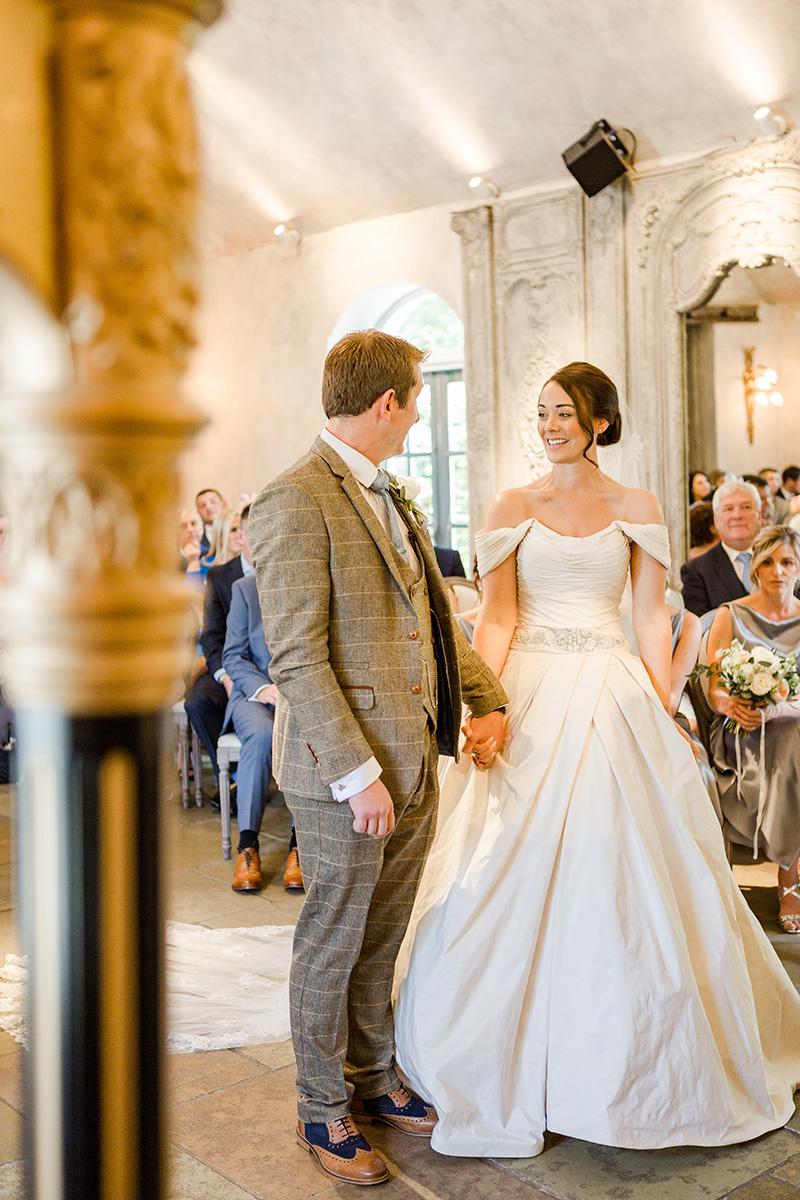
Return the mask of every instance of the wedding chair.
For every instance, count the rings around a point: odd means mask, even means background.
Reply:
[[[182,700],[171,706],[177,729],[177,767],[181,785],[181,794],[183,807],[188,809],[190,802],[190,765],[194,775],[194,794],[197,807],[201,807],[203,802],[202,787],[202,770],[201,747],[198,735],[190,725]]]
[[[241,742],[235,733],[226,733],[219,738],[217,744],[217,759],[219,771],[219,785],[220,807],[222,830],[222,845],[223,855],[226,860],[231,858],[231,815],[230,811],[231,787],[230,768],[232,764],[238,763],[241,749]]]

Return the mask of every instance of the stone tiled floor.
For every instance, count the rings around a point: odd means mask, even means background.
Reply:
[[[545,1197],[586,1200],[800,1200],[800,1110],[786,1128],[741,1146],[716,1150],[674,1149],[644,1153],[614,1149],[550,1135],[543,1155],[527,1160],[448,1159],[431,1151],[427,1143],[376,1125],[367,1132],[387,1159],[392,1178],[377,1193],[386,1200],[538,1200]],[[351,1187],[336,1185],[294,1143],[294,1068],[290,1042],[169,1057],[169,1200],[308,1200],[342,1200],[355,1194]],[[293,924],[303,898],[283,891],[281,879],[289,828],[288,813],[279,801],[268,808],[262,835],[262,862],[269,881],[261,895],[239,896],[229,888],[234,863],[221,859],[219,816],[209,808],[183,810],[172,800],[167,806],[165,839],[170,918],[214,927]],[[0,1200],[21,1198],[21,1049],[6,1033],[0,1036]],[[800,981],[800,941],[779,933],[773,914],[776,902],[774,870],[767,865],[737,867],[737,877],[796,983]],[[19,949],[13,911],[12,818],[9,788],[0,788],[0,957]]]

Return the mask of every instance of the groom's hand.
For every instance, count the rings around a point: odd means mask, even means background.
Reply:
[[[387,789],[379,777],[363,791],[349,798],[348,802],[354,814],[353,828],[356,833],[365,833],[372,837],[381,838],[392,832],[395,824],[393,802]]]
[[[502,749],[505,733],[505,715],[499,711],[491,712],[480,718],[471,716],[471,730],[475,744],[486,742],[490,739],[494,739],[496,751]]]

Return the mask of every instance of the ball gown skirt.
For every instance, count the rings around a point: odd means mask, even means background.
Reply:
[[[501,678],[510,700],[505,746],[488,773],[454,762],[444,773],[438,830],[397,967],[395,1016],[398,1064],[416,1091],[434,1103],[441,1116],[431,1146],[448,1155],[530,1156],[541,1152],[545,1129],[602,1144],[636,1148],[725,1144],[747,1140],[784,1124],[794,1112],[792,1093],[800,1077],[800,999],[740,893],[726,861],[720,828],[689,747],[663,708],[640,660],[629,653],[619,632],[618,606],[628,571],[631,540],[664,562],[669,552],[663,527],[616,523],[588,538],[564,538],[535,521],[484,536],[480,548],[484,575],[517,545],[518,628]]]

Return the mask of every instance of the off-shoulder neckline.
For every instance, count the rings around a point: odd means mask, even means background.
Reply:
[[[624,525],[642,528],[660,529],[667,530],[667,525],[660,523],[650,523],[626,521],[622,519],[616,519],[592,534],[586,535],[567,535],[559,532],[544,524],[537,517],[532,517],[520,522],[515,526],[500,527],[490,531],[480,531],[477,536],[488,536],[495,533],[513,532],[525,525],[535,524],[554,536],[568,540],[588,540],[620,525]]]

